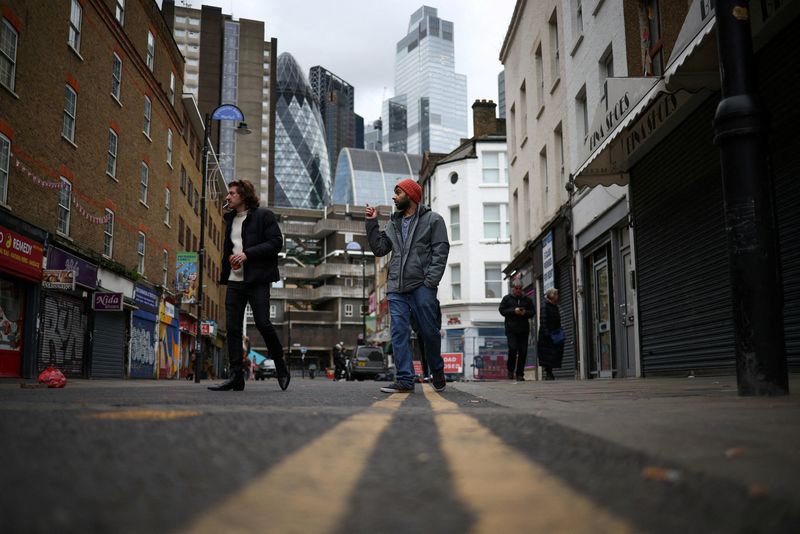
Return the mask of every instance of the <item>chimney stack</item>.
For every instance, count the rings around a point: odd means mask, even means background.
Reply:
[[[496,114],[496,104],[491,100],[484,99],[475,101],[472,107],[473,111],[473,127],[474,137],[479,137],[489,135],[505,135],[504,126],[501,131],[498,131],[499,126]]]

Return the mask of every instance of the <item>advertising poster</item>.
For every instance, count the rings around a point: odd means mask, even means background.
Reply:
[[[180,296],[181,302],[192,304],[196,303],[198,271],[198,254],[195,252],[178,252],[176,256],[176,290]]]

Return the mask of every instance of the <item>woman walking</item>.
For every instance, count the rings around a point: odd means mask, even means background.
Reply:
[[[540,323],[538,335],[537,348],[539,365],[543,367],[545,373],[544,380],[555,380],[552,369],[561,367],[563,355],[565,336],[561,327],[561,320],[558,305],[559,294],[557,289],[551,288],[546,291],[540,314]]]

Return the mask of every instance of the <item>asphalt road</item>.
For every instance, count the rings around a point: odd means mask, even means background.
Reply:
[[[287,392],[281,392],[274,380],[248,384],[244,392],[209,392],[203,384],[161,381],[73,382],[62,390],[24,389],[14,384],[0,384],[0,532],[334,532],[797,532],[800,519],[799,503],[671,464],[631,448],[593,436],[514,407],[502,406],[450,386],[442,395],[420,384],[413,395],[383,395],[375,382],[350,383],[295,378]]]

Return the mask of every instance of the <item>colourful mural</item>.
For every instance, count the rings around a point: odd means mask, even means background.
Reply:
[[[160,307],[159,319],[158,358],[159,378],[178,378],[181,364],[180,359],[181,354],[180,349],[180,341],[178,323],[174,305],[163,300]]]

